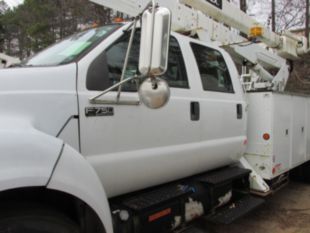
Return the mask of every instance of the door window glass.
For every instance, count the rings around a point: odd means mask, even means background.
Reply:
[[[203,89],[207,91],[226,92],[230,93],[234,93],[231,79],[229,71],[225,61],[222,55],[219,51],[197,44],[191,42],[191,46],[194,53],[199,70],[202,82]]]
[[[117,41],[104,52],[104,53],[97,57],[88,70],[87,83],[87,88],[90,90],[104,90],[119,82],[121,77],[122,72],[129,41],[130,33],[128,33]],[[166,80],[169,83],[170,87],[181,88],[188,88],[189,86],[183,57],[177,40],[173,37],[171,37],[170,41],[168,65],[168,70],[162,78]],[[140,34],[138,31],[135,36],[129,59],[128,65],[125,74],[125,78],[129,78],[139,73],[138,64],[139,64],[140,42]],[[138,85],[135,80],[126,83],[122,86],[122,90],[128,92],[137,91]]]

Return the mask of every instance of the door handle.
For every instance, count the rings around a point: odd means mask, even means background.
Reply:
[[[242,119],[243,117],[243,108],[242,104],[238,104],[236,105],[237,115],[237,119]]]
[[[199,102],[191,102],[190,104],[190,108],[191,120],[194,121],[199,121],[200,119],[200,107]]]

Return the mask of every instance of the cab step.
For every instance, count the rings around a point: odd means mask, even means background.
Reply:
[[[250,173],[251,172],[250,170],[238,167],[230,167],[223,169],[212,172],[204,176],[200,177],[200,181],[206,183],[214,185],[217,185],[225,182],[226,183],[237,179],[243,177],[247,177]]]
[[[236,220],[242,217],[261,205],[266,201],[262,199],[251,195],[247,195],[245,196],[239,200],[227,206],[220,209],[214,214],[207,216],[206,219],[210,222],[218,224],[230,224]]]
[[[180,185],[171,185],[169,186],[163,187],[152,191],[140,194],[124,200],[122,204],[128,208],[134,211],[142,211],[149,208],[156,206],[161,205],[166,202],[190,195],[193,191],[189,187]]]

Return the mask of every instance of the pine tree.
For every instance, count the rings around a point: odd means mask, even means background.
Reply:
[[[24,4],[12,10],[7,11],[2,15],[0,15],[0,46],[6,53],[23,58],[39,51],[53,43],[84,28],[82,25],[102,25],[111,22],[111,10],[105,8],[92,3],[86,0],[25,0]]]

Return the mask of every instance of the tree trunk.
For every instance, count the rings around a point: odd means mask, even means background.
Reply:
[[[276,16],[275,18],[276,14],[275,1],[276,0],[272,0],[272,7],[271,5],[272,9],[272,14],[271,12],[272,16],[272,31],[275,32],[276,30]]]
[[[307,36],[308,48],[309,46],[309,38],[310,40],[309,35],[309,25],[310,27],[309,23],[310,24],[309,20],[310,22],[309,17],[310,17],[309,12],[309,4],[310,6],[309,2],[310,0],[306,0],[306,17],[305,15],[306,19],[306,25],[305,29],[306,27],[305,34],[306,38]]]

